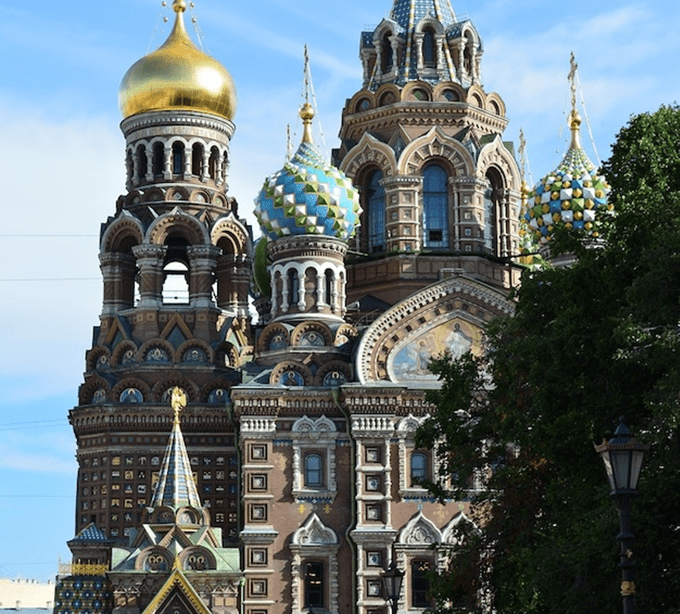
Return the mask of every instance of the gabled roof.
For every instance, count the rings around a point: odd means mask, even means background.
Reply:
[[[190,610],[190,614],[212,614],[198,594],[189,582],[184,574],[176,567],[167,580],[147,607],[144,609],[143,614],[157,614],[164,611],[164,605],[168,603],[174,596],[178,594],[182,597],[185,604]]]

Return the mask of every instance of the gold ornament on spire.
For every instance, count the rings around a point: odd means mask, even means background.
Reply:
[[[186,407],[187,403],[187,398],[185,393],[182,389],[177,386],[175,386],[172,391],[171,396],[171,406],[173,410],[174,414],[174,424],[179,424],[179,415],[182,410]]]
[[[184,13],[187,8],[186,0],[174,0],[172,6],[176,15],[173,29],[167,40],[160,48],[137,61],[125,74],[119,92],[119,102],[122,115],[126,118],[139,113],[166,110],[185,110],[213,114],[232,120],[236,110],[236,91],[230,74],[223,65],[197,48],[186,31],[184,23]]]

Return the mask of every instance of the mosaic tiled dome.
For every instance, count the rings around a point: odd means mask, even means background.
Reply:
[[[266,179],[259,195],[255,200],[255,214],[264,234],[272,240],[286,236],[311,234],[331,236],[346,241],[353,235],[358,224],[361,211],[358,192],[344,173],[326,162],[312,144],[310,126],[313,115],[310,105],[304,104],[301,115],[305,124],[305,133],[301,144],[294,156],[279,172]]]
[[[597,170],[580,146],[579,137],[579,128],[581,120],[577,113],[573,112],[570,116],[570,126],[572,130],[572,140],[570,148],[558,168],[544,177],[528,195],[526,209],[523,216],[528,238],[538,245],[546,244],[551,240],[555,227],[562,224],[567,228],[584,229],[591,236],[598,237],[598,220],[602,219],[603,212],[611,210],[612,206],[608,202],[609,186],[603,176],[597,174]]]

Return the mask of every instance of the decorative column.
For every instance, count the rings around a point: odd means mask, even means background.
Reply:
[[[215,306],[212,300],[212,286],[217,262],[217,258],[221,253],[220,248],[210,245],[200,245],[187,248],[187,252],[190,262],[190,272],[189,289],[190,305],[195,308],[207,308]]]
[[[166,142],[164,149],[164,162],[163,177],[166,181],[172,179],[172,149],[170,145]]]
[[[164,256],[167,249],[166,246],[158,245],[137,245],[132,248],[139,269],[140,287],[140,300],[138,306],[141,309],[156,309],[162,305],[162,273]]]

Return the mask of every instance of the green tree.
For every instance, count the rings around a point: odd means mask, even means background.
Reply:
[[[464,604],[469,610],[491,605],[498,612],[581,614],[590,611],[607,614],[620,611],[616,508],[608,492],[603,466],[592,445],[610,437],[621,414],[637,437],[650,445],[633,508],[638,611],[659,614],[680,612],[677,596],[680,585],[680,429],[680,109],[676,106],[632,118],[619,134],[603,170],[612,187],[611,200],[617,213],[603,225],[604,246],[586,245],[567,233],[557,237],[556,248],[576,251],[577,261],[571,268],[526,272],[516,296],[516,314],[493,322],[487,329],[488,348],[485,357],[442,358],[431,365],[442,381],[442,388],[429,394],[435,413],[418,431],[418,446],[439,446],[441,476],[429,486],[440,499],[471,499],[474,522],[483,529],[460,534],[460,545],[451,550],[448,570],[433,581],[440,611]],[[471,488],[470,476],[484,483],[483,489]]]

